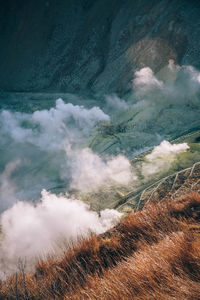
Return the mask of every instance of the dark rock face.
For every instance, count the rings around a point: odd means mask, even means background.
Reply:
[[[10,91],[58,91],[79,92],[83,91],[104,92],[114,92],[123,93],[128,90],[133,74],[134,69],[149,66],[156,72],[166,65],[171,58],[181,64],[190,64],[200,68],[199,52],[200,46],[200,1],[176,0],[172,1],[168,0],[128,0],[124,1],[118,0],[61,0],[55,1],[51,0],[29,1],[6,0],[1,2],[0,21],[0,89]]]

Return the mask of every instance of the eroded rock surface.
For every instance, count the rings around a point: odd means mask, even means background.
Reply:
[[[123,1],[119,0],[95,0],[55,1],[51,0],[29,1],[3,0],[1,4],[0,21],[0,62],[1,66],[0,77],[0,89],[10,91],[63,91],[78,92],[82,91],[109,92],[118,92],[123,93],[129,89],[134,70],[147,65],[157,72],[167,64],[170,57],[179,63],[188,64],[199,67],[200,32],[199,19],[200,6],[199,1],[178,0],[174,1],[164,0],[160,1],[152,0]]]

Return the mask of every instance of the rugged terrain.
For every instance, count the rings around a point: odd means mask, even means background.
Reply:
[[[66,0],[29,0],[2,0],[0,14],[0,132],[1,138],[0,159],[0,299],[50,300],[55,299],[106,299],[110,300],[127,299],[183,299],[194,300],[199,299],[200,279],[200,129],[200,62],[199,58],[200,40],[200,4],[198,0],[134,0]]]
[[[199,62],[200,35],[199,16],[200,8],[199,1],[175,0],[176,1],[164,0],[160,1],[138,0],[134,1],[104,0],[90,1],[92,0],[58,1],[47,0],[35,1],[24,1],[9,0],[1,2],[0,22],[0,41],[1,45],[0,54],[0,89],[4,91],[15,91],[24,92],[43,91],[59,92],[63,91],[79,93],[91,91],[98,93],[104,93],[117,92],[123,94],[129,90],[134,70],[146,66],[151,67],[156,73],[167,65],[169,59],[174,59],[177,63],[191,65],[195,67],[200,67]]]

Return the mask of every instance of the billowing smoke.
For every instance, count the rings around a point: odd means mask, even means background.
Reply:
[[[172,144],[167,141],[163,141],[159,146],[154,147],[154,148],[150,154],[146,155],[144,164],[142,162],[141,170],[144,177],[148,177],[150,175],[157,173],[161,173],[166,171],[169,170],[176,161],[179,154],[185,152],[190,148],[187,143],[177,144]]]
[[[25,194],[17,196],[27,201],[26,197],[31,198],[34,194],[26,194],[34,185],[35,193],[35,200],[43,187],[50,190],[60,185],[65,192],[69,188],[75,188],[84,192],[97,188],[105,184],[120,184],[125,185],[130,181],[131,175],[131,166],[127,158],[123,156],[101,158],[100,156],[92,152],[87,146],[87,139],[94,133],[93,131],[100,122],[109,122],[110,118],[98,107],[87,109],[81,106],[70,104],[65,104],[61,99],[57,99],[55,108],[47,110],[36,111],[32,114],[14,112],[3,110],[0,115],[2,125],[1,130],[5,140],[7,139],[11,144],[11,149],[16,149],[10,155],[8,162],[14,158],[19,157],[21,161],[17,171],[18,175],[15,189],[25,190]],[[7,207],[3,207],[0,203],[0,209],[2,210],[8,207],[14,202],[11,196],[7,202]]]
[[[3,210],[17,201],[16,196],[16,192],[14,186],[11,181],[11,176],[13,172],[20,163],[19,159],[15,161],[11,162],[6,165],[4,170],[0,176],[0,199],[1,207]]]
[[[195,129],[200,128],[200,121],[199,117],[200,109],[200,73],[194,68],[190,66],[177,66],[171,60],[168,65],[161,70],[156,75],[148,66],[135,72],[131,91],[126,96],[126,100],[128,107],[127,111],[121,110],[116,119],[111,118],[110,132],[106,127],[102,134],[101,140],[96,138],[92,144],[93,149],[100,152],[104,151],[110,154],[118,154],[123,150],[127,156],[132,157],[133,153],[138,153],[143,149],[147,149],[159,144],[163,140],[172,140]]]
[[[3,110],[0,115],[3,134],[8,134],[15,143],[28,143],[41,148],[46,151],[54,151],[64,149],[67,144],[72,144],[84,142],[87,137],[91,134],[91,130],[101,121],[109,121],[109,116],[104,113],[100,108],[94,107],[90,109],[86,109],[82,106],[74,105],[70,103],[65,104],[62,99],[57,99],[55,108],[47,110],[35,111],[33,114],[19,113]]]
[[[164,98],[162,104],[166,101],[177,104],[181,102],[187,102],[192,101],[192,97],[196,95],[200,90],[200,73],[196,69],[191,66],[179,66],[174,64],[173,60],[169,60],[169,65],[163,68],[160,72],[155,75],[151,69],[147,67],[135,72],[135,77],[133,81],[133,85],[135,92],[136,97],[146,99],[151,99],[153,102],[157,100],[161,101],[163,96]]]
[[[18,202],[11,208],[4,212],[1,216],[1,225],[2,235],[0,247],[0,278],[17,270],[19,258],[26,261],[26,271],[30,271],[38,257],[44,257],[48,254],[59,254],[58,248],[62,246],[62,242],[70,243],[70,240],[76,240],[78,236],[85,237],[89,232],[102,233],[114,225],[118,221],[121,214],[114,210],[107,209],[101,212],[100,216],[95,212],[89,210],[89,206],[81,201],[75,199],[71,199],[66,195],[56,195],[43,190],[41,199],[36,205],[26,202]]]
[[[26,260],[26,271],[31,270],[37,258],[54,253],[58,256],[62,243],[68,244],[71,240],[75,241],[78,236],[86,236],[91,232],[102,233],[114,225],[121,215],[115,210],[107,209],[100,212],[100,216],[95,212],[90,210],[89,206],[65,193],[70,188],[75,188],[83,192],[93,190],[104,185],[115,184],[121,184],[126,185],[131,179],[131,166],[127,158],[121,155],[116,157],[107,157],[103,158],[96,154],[86,146],[88,138],[96,132],[92,132],[99,122],[109,122],[110,118],[98,107],[87,109],[81,106],[70,104],[66,104],[59,98],[54,109],[36,111],[32,114],[3,110],[0,115],[1,124],[0,131],[2,135],[2,144],[8,147],[3,154],[1,163],[2,167],[0,186],[0,208],[2,212],[0,220],[1,229],[0,252],[0,278],[17,271],[19,259]],[[32,194],[29,194],[31,189],[37,190],[37,194],[45,187],[50,189],[55,188],[62,183],[62,194],[55,194],[43,190],[41,199],[34,198],[35,205],[31,202]]]
[[[115,157],[110,157],[106,159],[101,158],[100,156],[94,153],[89,148],[85,148],[80,151],[70,154],[71,158],[72,175],[71,188],[73,188],[86,192],[94,190],[102,186],[110,185],[114,184],[119,185],[127,185],[134,176],[131,171],[131,165],[129,161],[125,156],[119,155]]]
[[[48,110],[46,109],[29,113],[4,110],[0,113],[0,125],[1,143],[4,148],[1,158],[0,167],[3,171],[6,165],[13,161],[20,159],[20,164],[16,169],[17,176],[15,176],[15,191],[18,195],[18,199],[29,200],[37,200],[40,193],[43,188],[50,189],[56,189],[59,185],[65,192],[71,179],[71,163],[68,158],[65,149],[72,148],[72,153],[76,148],[76,154],[79,149],[84,148],[88,138],[95,133],[94,129],[101,122],[109,122],[109,116],[104,113],[99,107],[95,107],[87,109],[82,106],[74,105],[70,103],[66,104],[60,99],[58,99],[55,106]],[[12,203],[11,196],[7,202],[7,206],[0,203],[0,211],[9,207]]]
[[[133,82],[133,90],[128,97],[127,101],[122,100],[115,95],[104,97],[104,111],[96,106],[88,108],[70,103],[65,103],[61,98],[56,101],[55,107],[37,110],[33,112],[6,110],[0,112],[1,155],[0,168],[0,198],[1,224],[2,232],[0,246],[0,260],[1,278],[5,272],[11,273],[17,269],[17,263],[19,258],[27,260],[27,269],[31,268],[38,256],[59,251],[57,245],[61,242],[69,243],[71,239],[76,240],[77,236],[85,236],[90,232],[101,233],[113,226],[120,216],[116,210],[105,210],[100,212],[100,216],[95,212],[90,211],[87,205],[69,195],[72,189],[87,193],[106,186],[138,184],[139,179],[122,151],[131,157],[158,144],[140,165],[140,173],[146,178],[173,167],[179,155],[188,150],[189,146],[185,143],[173,145],[163,139],[172,139],[188,130],[192,130],[200,125],[199,117],[200,105],[198,96],[200,91],[200,73],[192,67],[175,65],[171,60],[169,65],[155,75],[150,68],[144,68],[136,72]],[[103,121],[104,131],[97,130]],[[92,137],[96,137],[97,145]],[[39,196],[42,190],[42,197]],[[93,149],[89,148],[89,143]]]
[[[151,161],[162,158],[169,157],[173,157],[173,156],[182,152],[184,152],[189,149],[189,145],[188,147],[187,143],[177,144],[172,144],[167,141],[163,141],[159,146],[155,146],[152,152],[145,157],[150,161]]]
[[[137,95],[140,96],[146,95],[146,93],[148,93],[154,88],[156,88],[161,89],[163,86],[163,82],[158,80],[154,75],[153,71],[148,67],[147,67],[135,72],[135,78],[133,81],[134,85],[136,89]]]
[[[35,205],[29,202],[18,201],[15,197],[15,188],[10,179],[12,173],[21,162],[17,161],[7,165],[2,175],[2,182],[0,190],[1,200],[3,196],[9,198],[16,203],[2,214],[0,219],[2,234],[0,246],[0,277],[3,278],[12,273],[17,271],[20,258],[26,261],[26,271],[32,270],[36,261],[40,257],[44,257],[49,254],[54,254],[58,255],[62,248],[62,243],[69,244],[71,240],[76,240],[78,236],[84,237],[91,232],[102,233],[114,225],[119,219],[121,214],[115,210],[107,209],[100,212],[100,216],[95,212],[90,210],[88,205],[65,194],[57,195],[43,190],[41,199]],[[104,160],[87,148],[74,152],[68,149],[67,154],[70,158],[73,172],[72,173],[71,187],[87,192],[108,184],[127,184],[131,181],[137,181],[138,179],[132,172],[129,161],[122,155]],[[186,143],[173,145],[164,140],[159,146],[155,147],[151,153],[146,156],[146,162],[142,163],[141,170],[144,176],[148,176],[167,168],[175,161],[178,154],[187,151],[189,148]]]
[[[113,115],[113,112],[126,111],[129,107],[128,103],[124,100],[119,98],[117,95],[113,94],[114,95],[109,95],[105,97],[105,105],[104,110]]]
[[[15,188],[13,184],[10,180],[12,173],[20,162],[16,161],[7,165],[2,175],[2,184],[0,190],[0,195],[9,198],[16,203],[2,214],[0,219],[2,234],[0,246],[0,277],[2,278],[17,271],[20,258],[26,261],[26,271],[32,270],[36,261],[40,257],[44,257],[49,254],[61,254],[62,243],[69,244],[71,240],[75,241],[79,235],[82,237],[87,236],[90,232],[101,233],[112,227],[119,219],[121,214],[115,210],[107,209],[100,212],[100,216],[95,212],[90,210],[88,205],[65,194],[56,195],[43,189],[41,198],[35,205],[30,202],[17,201],[15,197]],[[127,184],[132,180],[137,182],[138,178],[132,172],[129,161],[122,155],[105,160],[92,152],[89,148],[85,148],[76,152],[69,150],[67,154],[71,159],[72,173],[71,187],[87,192],[108,184]],[[188,150],[189,146],[185,143],[181,144],[171,144],[164,140],[160,145],[155,147],[150,154],[146,155],[145,161],[141,166],[141,172],[144,177],[169,169],[176,160],[178,155]]]

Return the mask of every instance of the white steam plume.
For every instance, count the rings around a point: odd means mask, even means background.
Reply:
[[[124,100],[119,98],[117,95],[113,94],[114,95],[109,95],[105,97],[106,102],[105,109],[112,113],[116,111],[123,111],[128,109],[129,107],[129,105]]]
[[[170,99],[176,102],[172,104],[178,104],[179,101],[191,101],[187,97],[192,97],[196,95],[200,90],[200,73],[194,67],[190,66],[179,66],[174,64],[173,60],[170,60],[168,66],[163,68],[156,76],[151,69],[147,67],[135,72],[135,77],[133,81],[133,85],[136,97],[144,99],[151,99],[153,102],[158,99],[161,105],[166,101],[170,101]],[[163,96],[164,98],[162,102]]]
[[[81,201],[75,199],[71,199],[66,195],[55,195],[43,190],[41,200],[36,205],[26,202],[18,202],[11,208],[4,212],[1,216],[1,227],[2,233],[0,247],[0,277],[13,272],[17,271],[17,266],[19,258],[26,261],[28,271],[33,267],[37,257],[41,256],[43,257],[48,254],[53,254],[56,250],[56,244],[60,242],[69,242],[72,240],[76,240],[77,236],[86,236],[89,232],[102,233],[114,225],[118,220],[121,214],[115,210],[111,210],[107,209],[101,212],[99,217],[97,213],[89,210],[89,206]]]
[[[31,187],[36,189],[36,183],[43,183],[45,177],[50,189],[71,172],[71,188],[86,191],[109,184],[127,184],[130,179],[137,178],[131,173],[129,161],[122,156],[102,158],[87,148],[83,149],[98,122],[110,120],[109,116],[97,107],[90,109],[71,104],[66,104],[59,98],[55,107],[48,110],[37,111],[31,114],[15,112],[5,110],[0,113],[0,130],[2,145],[6,147],[2,161],[5,157],[4,170],[1,176],[1,183],[0,192],[1,202],[10,200],[10,204],[16,202],[15,193],[19,185],[13,186],[13,172],[15,165],[9,164],[5,167],[8,162],[21,158],[21,168],[17,174],[18,178],[14,178],[19,183],[26,181],[25,197]],[[129,148],[130,152],[155,145],[159,136],[159,141],[167,136],[179,135],[187,129],[195,128],[199,123],[199,113],[200,109],[199,100],[196,96],[200,89],[200,73],[193,68],[185,66],[181,67],[175,66],[171,63],[166,69],[167,76],[163,77],[161,73],[155,76],[150,68],[145,68],[135,73],[133,98],[127,103],[114,96],[108,98],[106,104],[109,112],[114,108],[117,113],[122,110],[122,118],[116,120],[127,124],[123,138],[124,131],[119,134],[123,149]],[[27,202],[18,202],[1,216],[2,233],[0,248],[0,265],[2,277],[4,271],[12,272],[16,270],[18,257],[26,258],[29,266],[35,261],[35,256],[44,255],[53,251],[58,240],[67,240],[74,239],[80,234],[84,235],[91,231],[99,233],[108,229],[119,216],[116,211],[108,210],[101,212],[101,218],[94,212],[89,211],[89,207],[79,201],[62,195],[58,196],[44,191],[41,200],[35,206]],[[173,145],[165,141],[153,150],[151,154],[147,155],[146,160],[142,165],[142,174],[146,176],[160,172],[172,166],[178,155],[189,148],[187,144]],[[20,178],[21,170],[25,176]],[[113,137],[108,135],[107,140]],[[134,106],[130,107],[131,101]],[[173,81],[168,79],[173,77]],[[24,163],[25,159],[28,167]]]
[[[166,171],[171,168],[173,163],[176,161],[178,153],[179,154],[185,152],[189,149],[189,147],[187,143],[177,144],[171,144],[171,143],[167,141],[163,141],[159,146],[154,147],[153,151],[145,157],[146,161],[142,164],[141,168],[143,176],[145,177],[155,173]]]
[[[86,192],[94,190],[104,185],[104,186],[113,184],[120,185],[127,185],[134,176],[131,172],[131,165],[129,161],[125,156],[119,155],[115,157],[110,157],[104,160],[98,155],[92,152],[92,149],[86,148],[76,152],[68,151],[68,157],[71,157],[70,162],[71,160],[72,175],[71,188],[73,188]]]
[[[15,188],[13,184],[11,182],[11,176],[13,172],[20,163],[19,159],[15,161],[11,162],[6,165],[4,170],[2,174],[0,176],[0,204],[1,210],[4,210],[5,209],[17,201],[15,194]]]
[[[135,78],[133,81],[134,84],[138,89],[139,90],[144,92],[148,92],[148,89],[153,87],[162,88],[163,84],[163,82],[158,80],[155,76],[153,72],[149,67],[147,67],[140,69],[141,70],[135,72]]]
[[[0,115],[3,132],[9,134],[14,141],[20,143],[29,143],[38,146],[46,151],[53,151],[63,149],[68,144],[81,142],[91,134],[91,131],[99,121],[109,121],[109,116],[104,113],[99,107],[94,107],[90,109],[86,109],[82,106],[74,105],[70,103],[65,104],[62,99],[57,99],[55,108],[48,110],[35,111],[33,114],[19,113],[15,113],[3,110]]]
[[[70,162],[65,152],[66,147],[78,148],[79,149],[83,148],[91,135],[94,134],[93,130],[101,121],[105,122],[109,121],[109,116],[104,113],[99,107],[94,107],[88,110],[82,106],[74,105],[70,103],[66,104],[62,99],[57,99],[55,107],[38,111],[31,113],[26,113],[4,110],[0,112],[0,131],[2,148],[4,147],[1,159],[1,166],[3,170],[10,161],[14,161],[19,158],[21,162],[15,177],[15,190],[20,199],[33,200],[38,199],[40,193],[43,188],[50,189],[59,186],[63,186],[63,189],[69,185],[70,177]],[[16,201],[12,200],[7,206],[0,205],[0,212]]]

